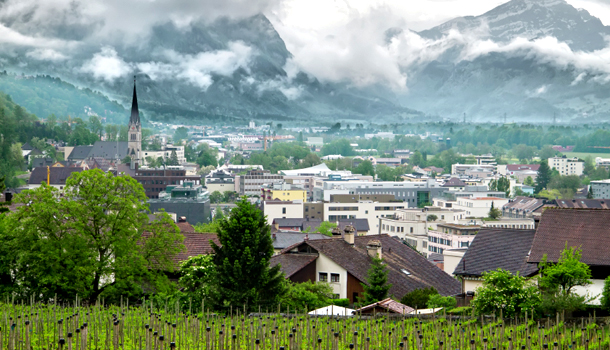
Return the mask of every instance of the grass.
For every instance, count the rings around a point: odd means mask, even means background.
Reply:
[[[610,153],[593,153],[573,152],[565,152],[567,153],[563,153],[569,158],[576,157],[584,160],[586,157],[590,156],[594,159],[597,157],[606,158],[610,158]]]

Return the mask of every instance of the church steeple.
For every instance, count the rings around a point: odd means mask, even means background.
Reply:
[[[136,87],[136,78],[134,75],[134,85],[133,90],[132,105],[131,112],[130,123],[139,124],[140,122],[139,110],[138,105]]]

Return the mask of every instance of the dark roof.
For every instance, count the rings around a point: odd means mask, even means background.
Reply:
[[[570,247],[578,247],[582,249],[582,256],[581,261],[589,265],[610,266],[610,235],[608,231],[608,224],[610,220],[610,210],[564,209],[548,208],[543,213],[532,246],[529,262],[540,262],[545,253],[549,262],[557,262],[560,255],[566,244]]]
[[[372,240],[378,240],[382,246],[382,257],[389,271],[388,276],[388,282],[393,285],[388,293],[396,297],[401,297],[414,290],[432,286],[438,290],[441,295],[454,295],[460,293],[461,288],[459,282],[434,265],[430,264],[427,259],[411,248],[388,235],[355,236],[355,242],[353,246],[349,244],[342,238],[307,241],[284,250],[282,254],[271,259],[290,259],[301,254],[291,253],[293,249],[303,245],[308,245],[318,252],[326,256],[345,269],[356,278],[361,281],[366,281],[371,260],[367,252],[367,244]]]
[[[71,174],[75,172],[80,172],[84,170],[79,167],[49,167],[50,175],[50,185],[65,185],[67,179]],[[40,184],[47,181],[47,167],[38,167],[34,168],[29,179],[28,184]]]
[[[34,149],[32,145],[29,144],[29,142],[27,142],[20,148],[23,150],[32,150]]]
[[[302,228],[300,228],[304,231],[309,229],[310,232],[317,232],[319,228],[322,221],[323,220],[317,219],[308,219],[302,223]]]
[[[510,171],[530,171],[528,170],[534,171],[538,171],[540,166],[540,164],[511,164],[507,165],[507,170]]]
[[[117,145],[118,147],[118,156],[120,160],[126,157],[128,153],[128,142],[124,141],[117,142],[109,141],[96,141],[91,150],[88,156],[91,157],[98,157],[106,159],[117,159]]]
[[[556,200],[556,206],[560,208],[581,208],[602,209],[609,209],[608,205],[610,201],[610,199],[574,199],[570,200]]]
[[[481,229],[476,236],[454,271],[454,275],[462,275],[480,277],[483,273],[495,270],[499,268],[509,271],[515,275],[518,271],[521,276],[531,276],[537,273],[538,269],[536,264],[528,264],[528,257],[536,231],[532,230],[498,229]]]
[[[38,158],[33,158],[31,164],[32,164],[32,168],[50,166],[56,163],[55,162],[52,157],[36,157]]]
[[[271,258],[270,262],[270,266],[273,267],[279,264],[281,265],[281,269],[288,278],[301,270],[312,262],[317,259],[317,255],[311,254],[281,254],[275,256]]]
[[[136,90],[136,85],[135,76],[134,79],[134,84],[132,102],[132,106],[131,111],[130,120],[129,124],[140,124],[140,119],[138,106]]]
[[[369,231],[370,229],[368,219],[361,218],[359,219],[356,218],[352,219],[340,219],[339,222],[338,228],[343,231],[344,231],[346,226],[349,225],[353,225],[355,228],[357,232]]]
[[[321,234],[312,233],[290,232],[274,232],[273,235],[273,245],[274,249],[284,249],[298,243],[303,242],[307,237],[309,240],[326,239],[330,239],[331,237]]]
[[[303,224],[303,222],[307,220],[308,219],[300,218],[277,218],[273,220],[273,224],[277,225],[280,227],[297,227],[301,228]]]
[[[68,160],[82,160],[88,158],[90,153],[94,146],[75,146],[68,157]]]
[[[106,172],[111,168],[112,164],[110,160],[102,158],[96,157],[95,158],[91,158],[85,161],[90,169],[92,169],[97,168],[105,172]]]
[[[544,199],[539,199],[521,196],[517,196],[502,207],[505,209],[510,209],[522,211],[523,210],[534,211],[544,205]]]
[[[445,182],[442,187],[462,187],[467,186],[465,185],[467,184],[458,178],[454,177]]]

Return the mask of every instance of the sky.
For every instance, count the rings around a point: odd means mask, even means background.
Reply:
[[[562,65],[578,63],[584,69],[594,68],[610,75],[610,69],[605,63],[610,57],[610,50],[596,55],[579,55],[563,45],[550,39],[536,43],[516,42],[503,47],[458,33],[437,42],[430,42],[407,30],[388,43],[385,35],[389,27],[417,31],[427,29],[459,16],[480,15],[507,1],[502,0],[208,0],[0,0],[0,44],[28,46],[27,57],[59,63],[75,56],[83,42],[100,46],[98,52],[93,54],[77,70],[109,83],[137,67],[155,78],[182,77],[186,81],[205,90],[212,82],[212,74],[231,75],[237,68],[247,68],[256,51],[239,43],[229,43],[226,49],[186,56],[173,52],[158,53],[164,60],[154,60],[136,65],[119,56],[113,45],[118,41],[137,43],[156,24],[170,20],[179,26],[186,26],[195,19],[213,20],[222,16],[245,17],[260,13],[268,17],[294,57],[284,67],[289,75],[302,70],[325,82],[347,82],[359,86],[382,84],[399,89],[408,85],[408,74],[404,71],[418,62],[433,60],[457,42],[468,47],[466,54],[472,57],[492,51],[508,51],[525,48],[534,54]],[[566,0],[573,6],[587,10],[610,26],[610,0]],[[276,87],[289,91],[286,82],[261,82],[261,86]]]

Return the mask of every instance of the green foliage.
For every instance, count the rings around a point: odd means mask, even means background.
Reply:
[[[565,248],[561,253],[559,258],[556,264],[548,263],[546,254],[540,264],[540,276],[538,280],[543,299],[543,310],[548,313],[553,313],[564,310],[570,312],[584,308],[588,298],[584,296],[577,295],[573,289],[578,286],[585,286],[591,283],[591,272],[589,266],[581,261],[582,251],[574,247],[568,247],[566,242]]]
[[[214,273],[214,267],[212,255],[199,255],[197,256],[192,256],[181,263],[179,272],[180,276],[179,281],[179,285],[187,295],[188,298],[196,305],[201,305],[202,301],[211,296],[211,288],[213,287]]]
[[[438,218],[438,216],[434,214],[431,214],[427,216],[427,221],[436,221]]]
[[[211,193],[209,197],[210,198],[210,202],[214,204],[221,203],[224,198],[223,194],[222,193],[218,191],[215,191]]]
[[[500,216],[501,218],[502,213],[497,207],[496,209],[492,200],[491,208],[488,214],[488,217],[493,220],[497,220]]]
[[[605,279],[604,284],[603,290],[600,301],[601,305],[604,310],[610,311],[610,276]]]
[[[522,162],[526,162],[534,157],[534,154],[536,150],[536,148],[531,146],[528,146],[524,144],[520,144],[513,147],[512,152],[514,156]]]
[[[331,236],[332,236],[332,230],[337,227],[337,224],[333,222],[332,222],[325,221],[321,222],[316,231],[324,235]]]
[[[343,298],[339,299],[332,299],[331,301],[332,305],[340,306],[343,307],[348,308],[350,305],[350,300],[347,298]]]
[[[168,160],[167,161],[166,165],[170,165],[175,166],[180,165],[179,162],[176,151],[174,150],[173,149]]]
[[[500,177],[499,179],[495,180],[495,179],[490,181],[489,188],[490,191],[494,191],[505,192],[507,198],[510,194],[510,181],[508,178],[504,177]]]
[[[378,179],[384,181],[396,181],[400,182],[405,180],[401,176],[408,173],[412,173],[412,167],[407,167],[401,166],[393,168],[382,164],[383,165],[378,165],[376,171]]]
[[[526,311],[530,312],[538,307],[540,303],[540,297],[537,289],[535,285],[519,275],[513,275],[508,271],[500,269],[483,274],[483,285],[477,289],[476,295],[471,304],[477,314],[481,315],[494,314],[499,315],[501,310],[506,318],[521,315]]]
[[[524,185],[530,186],[534,187],[535,185],[535,183],[532,177],[530,176],[528,176],[524,181]]]
[[[196,151],[197,157],[195,161],[199,166],[203,167],[212,166],[216,167],[218,164],[217,158],[218,152],[216,149],[212,148],[207,144],[202,144],[196,147]],[[188,145],[187,148],[191,148]]]
[[[538,193],[545,189],[550,181],[551,181],[551,170],[546,160],[541,160],[539,169],[537,173],[535,192],[536,193]]]
[[[236,208],[232,209],[230,217],[221,219],[218,235],[221,246],[212,244],[215,253],[214,262],[217,274],[214,298],[218,307],[241,306],[252,308],[258,305],[273,305],[284,292],[284,278],[279,265],[271,268],[269,266],[269,261],[274,252],[270,233],[270,229],[262,212],[245,199],[238,202]]]
[[[313,282],[309,281],[302,283],[294,283],[287,281],[286,284],[286,293],[281,297],[280,301],[282,305],[289,306],[291,310],[301,311],[306,310],[308,311],[330,305],[333,294],[333,289],[329,284],[321,282]]]
[[[344,138],[340,138],[324,145],[321,151],[324,156],[329,155],[341,155],[345,157],[351,156],[355,155],[355,152],[350,144],[350,141]]]
[[[430,308],[444,308],[451,309],[455,308],[457,304],[457,300],[454,297],[450,296],[441,296],[440,294],[431,295],[427,303],[427,307]]]
[[[425,167],[427,162],[426,159],[424,159],[421,152],[417,151],[415,151],[409,160],[410,164],[414,166]]]
[[[367,175],[374,176],[375,174],[375,170],[371,161],[367,160],[363,160],[354,170],[354,173],[363,175]]]
[[[552,190],[543,190],[538,193],[538,196],[542,198],[551,199],[549,200],[559,199],[563,199],[563,195],[562,194],[559,190],[554,189]]]
[[[360,303],[364,305],[368,305],[382,300],[388,297],[388,292],[392,285],[388,283],[388,270],[383,264],[383,260],[378,258],[373,258],[367,276],[366,283],[361,283],[364,290],[364,297],[359,300]]]
[[[563,199],[568,199],[573,198],[574,195],[581,186],[582,184],[581,180],[578,176],[574,175],[570,175],[568,176],[553,176],[547,187],[550,190],[558,190],[561,194]]]
[[[179,143],[180,141],[188,139],[188,129],[185,127],[178,127],[175,132],[173,138],[173,142],[175,143]]]
[[[426,308],[431,297],[431,296],[438,295],[438,291],[433,287],[430,287],[422,289],[417,289],[404,295],[401,299],[400,302],[405,305],[415,308],[421,309]]]
[[[9,250],[5,265],[0,270],[10,271],[15,293],[22,298],[35,294],[42,298],[52,298],[56,294],[62,300],[73,300],[76,295],[93,303],[99,296],[111,299],[121,295],[137,296],[142,294],[144,284],[157,291],[166,291],[171,288],[164,272],[173,270],[174,264],[172,258],[184,248],[178,228],[166,213],[157,214],[153,222],[149,223],[145,191],[132,177],[117,176],[94,169],[73,174],[67,179],[63,197],[55,188],[45,186],[19,194],[15,200],[19,203],[26,204],[7,216],[9,230],[5,231],[0,239]],[[147,232],[143,239],[142,232]]]

